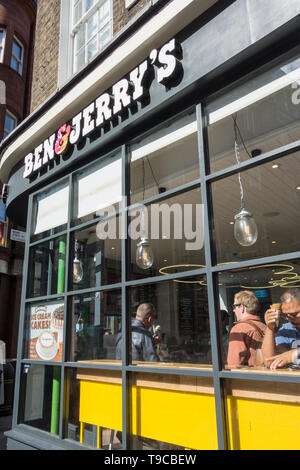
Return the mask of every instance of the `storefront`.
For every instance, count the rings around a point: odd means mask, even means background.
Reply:
[[[235,293],[248,289],[259,297],[261,318],[271,303],[278,302],[287,287],[300,287],[300,221],[299,108],[300,51],[297,41],[297,22],[288,17],[257,26],[256,41],[245,33],[249,19],[239,10],[240,2],[229,3],[227,8],[210,12],[169,37],[102,90],[94,89],[76,104],[63,122],[56,104],[63,105],[69,90],[60,90],[43,114],[34,116],[4,155],[0,171],[9,184],[8,216],[17,220],[27,215],[27,232],[13,428],[7,435],[9,448],[152,449],[176,450],[181,449],[298,449],[299,371],[291,366],[273,371],[264,366],[232,368],[227,364],[221,310],[229,312],[229,330],[235,321],[232,310]],[[140,303],[153,303],[157,312],[154,327],[161,327],[156,362],[131,360],[131,322]],[[253,217],[245,229],[237,215],[244,204]],[[122,331],[122,360],[116,359],[116,338]],[[57,113],[56,126],[47,125],[47,115]],[[73,89],[74,96],[86,79],[84,73]],[[35,126],[38,134],[28,136]],[[13,168],[7,163],[15,157]]]

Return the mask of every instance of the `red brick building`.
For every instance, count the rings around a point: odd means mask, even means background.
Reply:
[[[36,2],[32,0],[0,0],[0,141],[5,138],[9,140],[13,137],[9,135],[19,123],[29,114],[30,108],[34,37],[36,10]],[[0,339],[6,343],[6,357],[10,359],[16,357],[18,324],[22,277],[22,263],[24,248],[24,243],[17,241],[11,240],[11,229],[20,229],[24,232],[24,228],[12,224],[5,216],[5,204],[0,200],[2,211],[0,218],[0,302],[1,306],[0,323]],[[0,182],[0,193],[2,190],[2,182]]]

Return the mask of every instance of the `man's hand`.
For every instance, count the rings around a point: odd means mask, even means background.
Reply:
[[[294,362],[297,357],[297,349],[292,349],[290,350],[285,352],[268,358],[265,358],[264,361],[265,365],[271,369],[271,370],[275,370],[275,369],[287,366],[289,364]]]
[[[273,309],[268,309],[265,313],[265,322],[267,326],[270,330],[275,331],[276,329],[276,321],[278,318],[278,314],[277,310]]]

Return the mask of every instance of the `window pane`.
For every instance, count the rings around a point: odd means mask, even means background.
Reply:
[[[62,236],[51,241],[46,242],[33,246],[30,250],[30,256],[28,277],[27,290],[27,298],[39,296],[43,296],[57,293],[61,293],[64,289],[65,264],[66,242],[66,237]]]
[[[12,48],[12,52],[15,56],[15,57],[19,59],[20,62],[22,58],[22,46],[21,46],[16,42],[14,40]]]
[[[66,408],[64,415],[66,433],[65,437],[88,446],[105,450],[117,449],[121,450],[120,436],[122,428],[122,380],[120,371],[109,371],[79,368],[77,369],[68,369],[67,374],[66,395],[67,393]],[[113,410],[109,404],[113,402]]]
[[[75,47],[75,52],[76,52],[84,45],[85,41],[85,25],[84,25],[80,27],[78,31],[75,35],[74,41]]]
[[[4,30],[2,29],[0,29],[0,45],[1,45],[4,38]]]
[[[129,288],[130,307],[129,311],[132,321],[132,360],[133,364],[148,362],[160,365],[164,363],[175,366],[179,364],[184,365],[196,364],[200,368],[210,367],[211,361],[210,330],[209,323],[206,275],[196,275],[186,278]],[[143,325],[142,317],[149,313],[152,319]],[[123,339],[117,345],[117,357],[119,358]]]
[[[121,219],[120,217],[113,217],[97,224],[75,232],[72,237],[72,243],[70,252],[72,263],[72,270],[70,274],[70,288],[73,290],[91,287],[99,287],[121,281],[121,238],[119,234]]]
[[[95,38],[90,41],[87,46],[87,61],[89,62],[94,56],[98,51],[97,38],[96,36]]]
[[[100,28],[104,26],[104,24],[108,21],[111,14],[110,11],[110,1],[106,1],[100,8]]]
[[[75,201],[73,212],[74,224],[85,222],[99,216],[104,216],[120,210],[119,204],[122,198],[122,183],[121,174],[122,164],[121,159],[117,156],[91,166],[77,173],[75,177],[75,185],[74,189]]]
[[[96,12],[87,22],[87,41],[88,41],[96,34],[98,26],[98,12]]]
[[[167,274],[171,272],[199,268],[205,266],[204,247],[203,208],[201,202],[201,196],[200,187],[146,206],[140,206],[129,210],[129,218],[128,234],[131,246],[131,266],[130,279],[134,279],[162,274]],[[145,237],[150,243],[142,244]]]
[[[70,344],[69,358],[72,362],[77,361],[116,360],[115,348],[116,338],[119,331],[121,331],[121,290],[112,290],[110,291],[94,292],[89,294],[74,296],[71,299],[69,307],[69,316],[68,331],[73,333],[69,336]]]
[[[78,0],[76,3],[76,0],[74,0],[74,24],[76,24],[82,16],[82,0]]]
[[[101,48],[105,46],[110,40],[111,36],[110,29],[110,25],[108,25],[104,28],[103,28],[99,34],[99,43]]]
[[[10,114],[6,113],[5,118],[5,125],[4,123],[5,130],[7,134],[13,130],[16,126],[16,119],[12,116]]]
[[[28,306],[26,312],[26,324],[23,348],[23,357],[30,360],[62,362],[63,337],[64,317],[64,304],[63,299],[57,299],[53,301],[44,301]]]
[[[85,9],[85,11],[88,11],[94,4],[96,0],[86,0]]]
[[[75,57],[75,71],[77,71],[81,69],[85,64],[85,49],[82,49]]]
[[[298,448],[297,430],[299,407],[297,399],[299,385],[295,383],[288,383],[264,381],[225,379],[225,386],[227,406],[226,417],[226,423],[228,439],[228,450],[292,450]],[[251,415],[251,426],[245,426],[244,422],[248,421]]]
[[[132,411],[130,448],[134,450],[153,450],[168,451],[192,449],[214,450],[218,449],[213,380],[209,378],[188,376],[165,376],[162,370],[162,374],[135,373],[131,375],[130,404]],[[161,424],[157,427],[157,416],[161,417]],[[153,412],[153,404],[155,404],[155,412]]]
[[[11,68],[12,68],[18,72],[19,70],[19,63],[13,56],[11,59]]]
[[[275,372],[269,368],[273,361],[265,361],[266,358],[278,354],[283,351],[276,351],[276,346],[286,351],[294,350],[300,342],[300,332],[297,318],[300,314],[300,260],[293,260],[284,262],[275,262],[243,269],[239,268],[218,273],[218,297],[219,311],[218,315],[219,323],[222,329],[221,336],[223,340],[223,355],[226,368],[249,367],[261,369],[267,373]],[[275,349],[274,353],[267,352],[267,356],[262,353],[262,336],[259,330],[265,333],[266,329],[265,313],[273,305],[278,312],[272,343]],[[291,364],[284,364],[278,368],[292,371],[299,366]],[[293,316],[287,315],[293,311]],[[282,301],[288,298],[289,302]]]
[[[214,238],[218,263],[239,261],[241,260],[274,255],[299,250],[300,244],[298,235],[300,227],[300,193],[299,189],[300,175],[300,152],[292,154],[241,173],[243,191],[246,209],[251,212],[256,223],[258,234],[257,240],[253,245],[245,246],[238,243],[234,235],[234,216],[240,212],[241,204],[238,174],[229,177],[212,184],[212,189],[214,216]],[[245,234],[245,237],[237,238],[243,243],[247,243],[247,229],[251,230],[248,225],[241,229],[241,235]]]
[[[130,180],[131,202],[134,203],[158,194],[163,191],[171,189],[189,182],[200,177],[198,155],[196,118],[193,111],[190,115],[186,115],[167,124],[132,145],[131,150]]]
[[[109,22],[112,17],[112,14],[110,6],[110,0],[101,4],[94,0],[86,0],[82,3],[75,5],[74,15],[75,23],[83,16],[84,18],[83,22],[80,27],[83,30],[79,39],[78,32],[73,28],[74,40],[74,72],[78,71],[86,64],[95,57],[99,50],[107,44],[111,38],[112,33]],[[80,55],[78,52],[85,42],[85,50],[80,51]],[[95,5],[99,6],[99,7],[89,12]],[[99,32],[102,28],[103,30],[100,35]],[[81,10],[82,4],[84,12]]]
[[[60,377],[61,371],[60,367],[56,367],[32,364],[24,364],[22,368],[19,404],[19,423],[23,423],[54,434],[58,434],[59,428],[59,410],[60,388]]]
[[[64,182],[60,182],[60,183],[43,192],[39,193],[34,199],[32,229],[33,235],[31,241],[44,237],[49,236],[51,229],[54,233],[66,228],[68,217],[69,191],[68,184]]]
[[[247,90],[241,92],[237,99],[214,112],[210,113],[209,118],[211,124],[208,128],[208,137],[211,172],[217,171],[237,163],[235,153],[235,138],[234,121],[236,117],[237,129],[237,139],[239,146],[240,160],[244,161],[251,157],[273,150],[278,147],[283,146],[300,139],[300,128],[299,124],[300,110],[298,102],[299,88],[297,81],[300,77],[300,59],[277,70],[272,81],[263,76],[259,78],[256,87],[250,82]],[[222,119],[222,115],[227,116]],[[235,112],[231,113],[234,108]]]

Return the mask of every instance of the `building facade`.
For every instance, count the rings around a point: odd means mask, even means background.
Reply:
[[[238,291],[251,291],[259,300],[261,321],[270,304],[279,303],[289,287],[298,290],[300,247],[298,238],[300,181],[299,168],[299,1],[273,1],[271,10],[269,0],[232,1],[196,0],[144,1],[76,0],[65,2],[38,2],[37,33],[50,47],[37,47],[30,116],[1,145],[0,179],[9,187],[7,214],[16,223],[27,226],[17,364],[13,429],[7,433],[9,449],[133,449],[196,450],[299,449],[297,423],[300,375],[295,363],[275,370],[266,365],[230,364],[227,360],[227,332],[221,312],[226,310],[230,330],[235,322],[233,311],[244,305],[235,301]],[[154,345],[157,361],[131,355],[132,319],[141,303],[154,304],[156,313],[152,330],[159,338]],[[122,335],[121,360],[116,354],[116,344]],[[292,347],[296,350],[298,330],[296,323]],[[289,323],[283,316],[279,328]],[[240,336],[229,340],[241,342]]]

